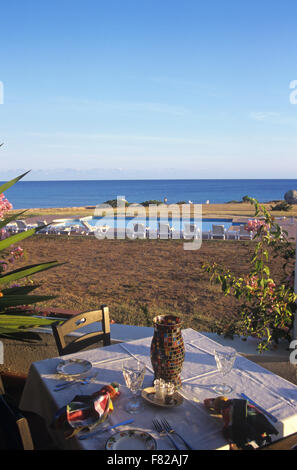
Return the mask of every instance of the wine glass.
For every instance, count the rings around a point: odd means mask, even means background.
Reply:
[[[225,347],[224,350],[214,350],[214,354],[218,370],[222,375],[224,377],[230,372],[233,367],[235,361],[236,355],[236,350],[230,347]],[[229,393],[233,390],[231,386],[225,383],[221,383],[223,384],[218,384],[213,387],[214,391],[220,394],[224,395]]]
[[[145,373],[145,365],[140,362],[136,360],[134,361],[128,361],[123,364],[122,369],[124,378],[127,386],[130,390],[132,392],[132,396],[129,400],[126,406],[126,411],[132,414],[140,412],[142,408],[142,402],[139,396],[139,393],[142,387],[143,382]]]

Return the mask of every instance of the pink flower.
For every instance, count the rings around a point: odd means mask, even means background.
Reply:
[[[3,193],[1,193],[0,196],[0,218],[2,218],[5,213],[13,208],[12,204],[6,199]]]
[[[249,220],[248,223],[245,227],[247,231],[250,231],[257,232],[262,226],[264,231],[268,231],[269,227],[269,225],[264,222],[266,221],[255,219],[251,219],[253,220]]]
[[[16,259],[17,259],[24,255],[22,254],[24,253],[22,248],[19,245],[18,247],[14,249],[9,253]]]
[[[2,240],[8,237],[9,235],[7,231],[3,228],[3,229],[0,230],[0,240]]]

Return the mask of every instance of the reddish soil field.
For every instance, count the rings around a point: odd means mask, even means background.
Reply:
[[[184,326],[206,331],[215,331],[222,319],[232,321],[238,312],[238,302],[230,297],[224,297],[219,286],[210,283],[208,274],[201,269],[204,263],[218,262],[238,274],[243,274],[249,270],[249,264],[254,248],[254,242],[207,240],[202,242],[202,247],[196,251],[185,251],[181,240],[98,240],[94,238],[72,236],[34,236],[20,243],[26,252],[26,257],[21,264],[33,264],[53,260],[57,260],[64,265],[34,276],[34,280],[43,282],[41,287],[36,292],[58,296],[44,306],[81,311],[95,308],[104,303],[110,307],[111,319],[118,323],[141,325],[150,325],[154,315],[164,313],[175,313],[183,318]],[[281,269],[282,259],[271,262],[272,277],[278,278]]]

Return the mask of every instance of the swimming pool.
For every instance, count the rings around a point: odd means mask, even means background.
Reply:
[[[207,232],[211,230],[213,225],[223,225],[227,229],[233,225],[239,225],[239,223],[233,223],[231,219],[220,219],[214,218],[202,219],[176,218],[151,218],[151,219],[143,217],[116,217],[114,218],[109,216],[103,217],[85,217],[81,219],[60,219],[55,221],[55,225],[62,225],[66,226],[77,225],[82,225],[82,221],[85,221],[92,226],[102,226],[106,225],[111,228],[132,228],[135,223],[143,224],[147,227],[149,227],[153,230],[157,230],[159,222],[163,223],[167,223],[176,230],[184,230],[184,223],[195,223],[197,226],[202,225],[202,232]]]

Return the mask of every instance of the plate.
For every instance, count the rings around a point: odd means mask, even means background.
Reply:
[[[125,430],[127,431],[122,431],[115,434],[107,440],[106,445],[106,450],[156,450],[157,446],[155,439],[148,433],[140,430]]]
[[[63,360],[59,363],[57,367],[57,371],[58,373],[63,375],[75,377],[76,376],[81,376],[81,375],[86,373],[92,368],[92,364],[90,362],[83,359],[71,359],[67,360]]]
[[[154,387],[150,387],[142,390],[142,396],[145,400],[154,405],[162,407],[166,407],[170,408],[178,406],[182,404],[183,402],[183,397],[177,392],[174,393],[172,397],[172,401],[167,403],[162,400],[158,399],[155,395],[155,391]]]

